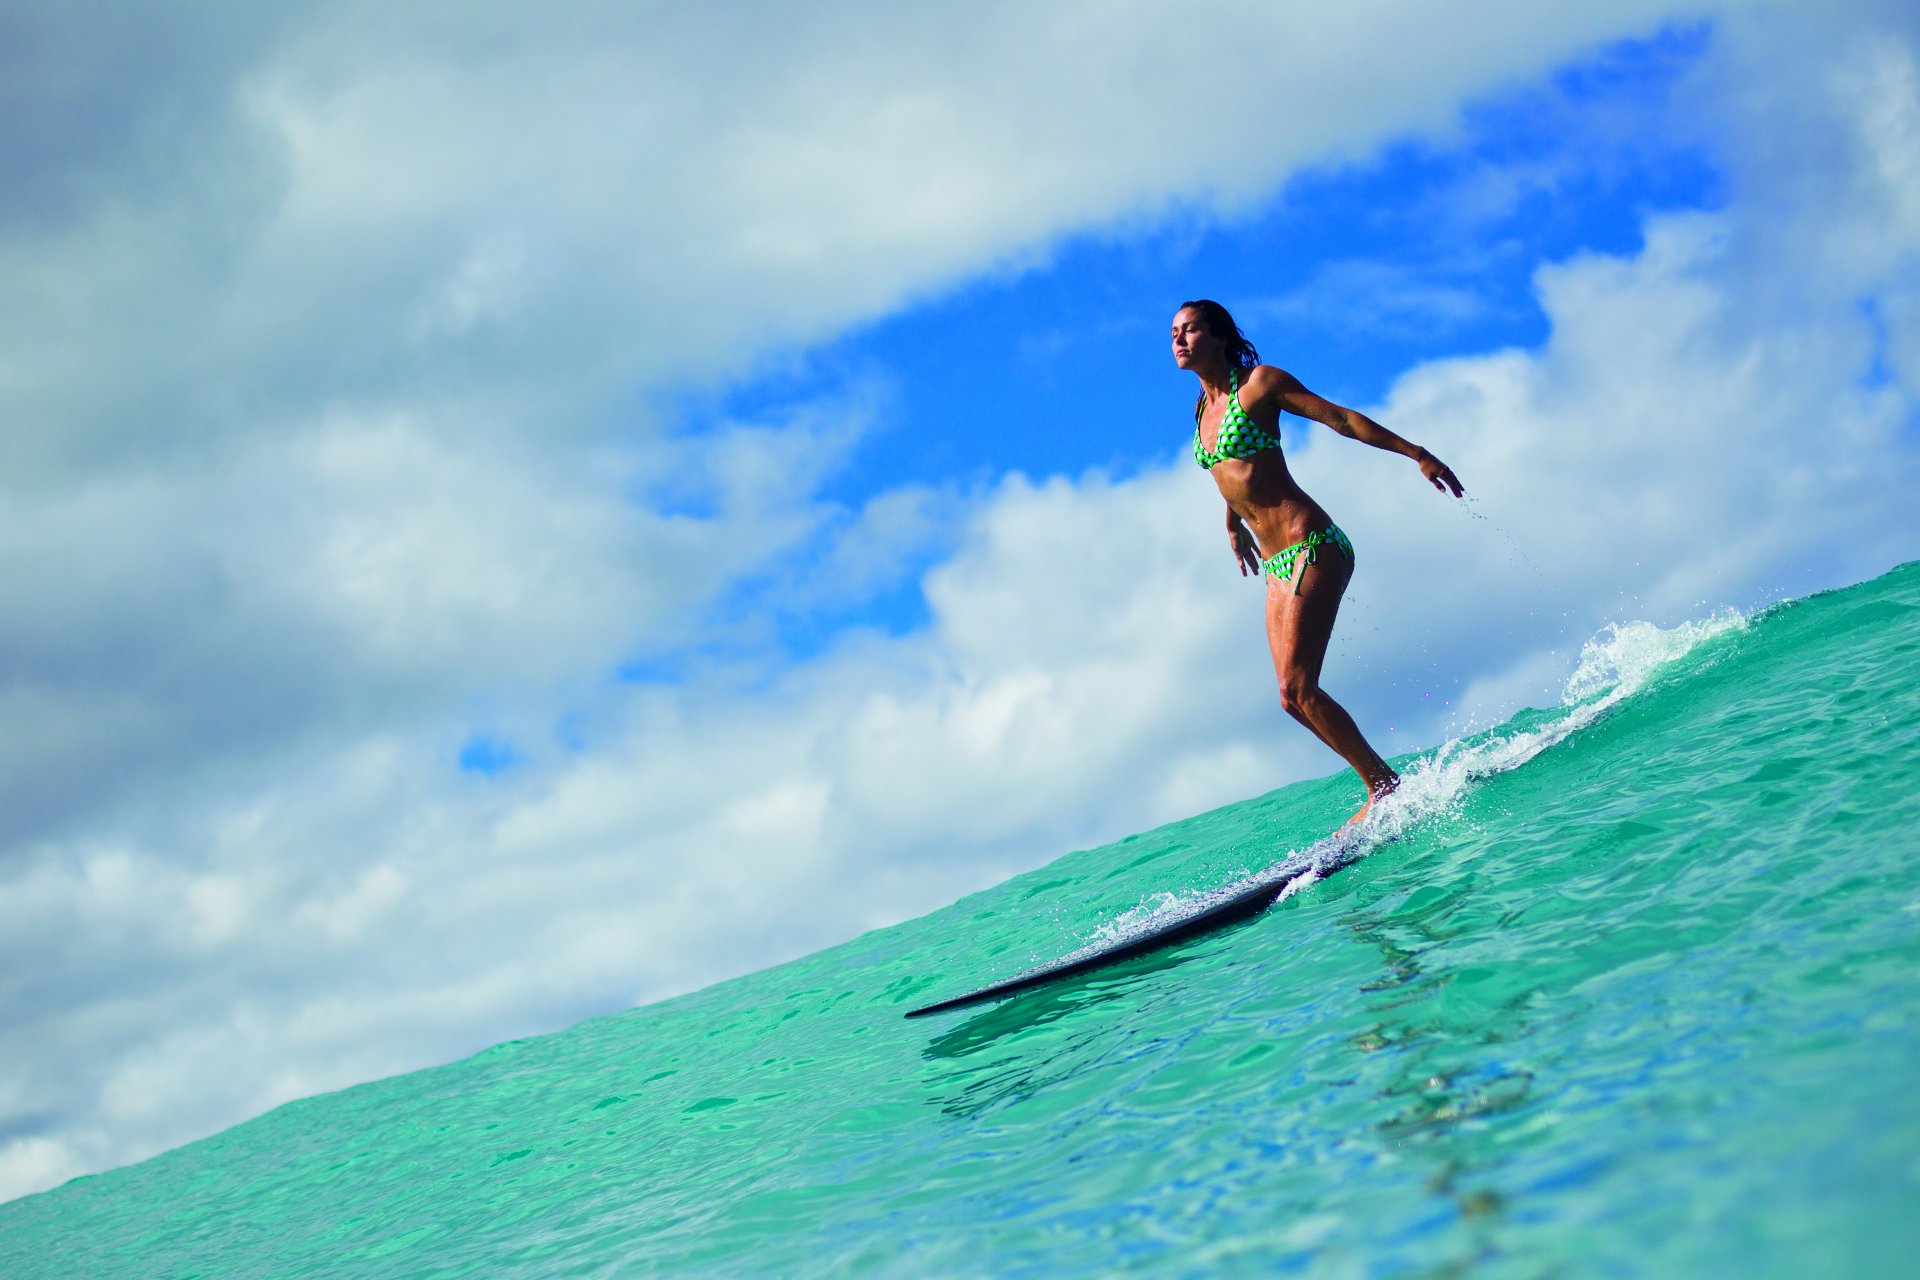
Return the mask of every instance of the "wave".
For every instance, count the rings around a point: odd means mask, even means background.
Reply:
[[[1352,864],[1425,824],[1457,810],[1472,788],[1485,778],[1516,769],[1592,725],[1713,640],[1748,629],[1749,617],[1728,607],[1705,618],[1665,628],[1643,621],[1608,624],[1584,645],[1556,709],[1526,709],[1493,730],[1463,733],[1401,764],[1401,787],[1373,807],[1364,821],[1287,852],[1257,872],[1225,885],[1188,893],[1159,892],[1097,927],[1083,946],[1030,972],[1060,967],[1191,918],[1267,884],[1277,888],[1274,905],[1310,887],[1329,874]]]
[[[1298,823],[1338,817],[1334,783],[1308,782],[1063,858],[951,907],[702,991],[417,1073],[303,1101],[154,1160],[0,1206],[0,1272],[9,1275],[537,1275],[590,1272],[754,1275],[1104,1274],[1115,1270],[1431,1274],[1906,1275],[1912,1253],[1911,1168],[1920,1128],[1910,1068],[1920,1057],[1920,801],[1909,779],[1920,714],[1920,563],[1747,617],[1727,612],[1673,628],[1620,623],[1585,645],[1559,699],[1408,759],[1403,790],[1357,833],[1308,843]],[[1030,954],[1039,903],[1054,903],[1062,950],[1092,935],[1102,894],[1230,879],[1249,866],[1295,905],[1284,922],[1088,984],[1062,984],[937,1028],[897,1016],[965,966]],[[1107,938],[1215,900],[1227,890],[1154,898],[1099,932]],[[1325,873],[1399,841],[1367,874],[1320,885]]]

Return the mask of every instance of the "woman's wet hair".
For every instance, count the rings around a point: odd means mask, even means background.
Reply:
[[[1191,309],[1198,312],[1208,332],[1223,343],[1228,360],[1244,369],[1250,369],[1259,363],[1258,354],[1253,344],[1242,333],[1231,315],[1224,306],[1212,300],[1202,299],[1183,302],[1177,310]]]

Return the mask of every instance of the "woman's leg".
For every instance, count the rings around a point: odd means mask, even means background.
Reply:
[[[1267,627],[1283,708],[1352,766],[1368,787],[1368,800],[1350,821],[1362,818],[1375,800],[1395,789],[1400,778],[1366,740],[1347,711],[1320,688],[1319,678],[1340,603],[1353,571],[1353,560],[1339,547],[1322,546],[1316,563],[1296,566],[1297,594],[1294,583],[1268,578]]]

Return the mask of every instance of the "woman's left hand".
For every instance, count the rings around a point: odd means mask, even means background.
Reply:
[[[1421,449],[1415,460],[1425,478],[1437,489],[1444,493],[1451,492],[1452,496],[1464,497],[1464,489],[1452,469],[1425,449]]]

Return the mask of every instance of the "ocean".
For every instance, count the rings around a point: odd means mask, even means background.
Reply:
[[[11,1277],[766,1276],[1907,1276],[1920,1251],[1920,562],[1854,587],[1677,627],[1612,627],[1589,643],[1563,700],[1401,761],[1408,784],[1357,845],[1325,839],[1358,800],[1351,775],[1311,781],[1055,861],[940,911],[769,970],[444,1066],[300,1101],[160,1157],[0,1206],[0,1273]],[[1194,907],[1211,892],[1290,862],[1293,889],[1272,909],[1228,930],[990,1005],[908,1021],[904,1011]]]

